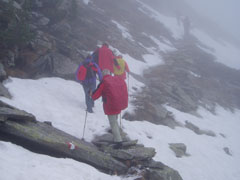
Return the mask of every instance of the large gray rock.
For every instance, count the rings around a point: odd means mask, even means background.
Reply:
[[[7,52],[5,57],[4,57],[3,61],[6,66],[11,67],[15,66],[15,62],[16,56],[17,56],[15,51],[9,50],[7,51],[9,52]]]
[[[182,180],[182,179],[179,173],[175,170],[173,170],[173,169],[166,166],[162,169],[153,169],[149,168],[146,172],[145,176],[144,177],[148,180]]]
[[[116,173],[121,174],[127,172],[127,166],[113,158],[109,155],[98,150],[96,147],[89,143],[85,142],[70,135],[51,126],[46,123],[27,121],[19,121],[5,120],[2,124],[0,120],[0,133],[2,137],[10,138],[11,141],[18,140],[18,144],[20,142],[22,146],[28,147],[29,149],[34,150],[34,148],[39,152],[56,156],[61,157],[67,157],[72,158],[78,161],[87,163],[106,172]],[[75,148],[69,149],[69,143],[74,144]],[[6,113],[3,108],[3,115],[7,114]],[[15,115],[12,116],[15,117]]]
[[[35,52],[38,55],[42,55],[40,56],[47,54],[45,53],[53,48],[53,44],[50,40],[48,35],[48,38],[45,33],[39,30],[38,29],[36,37],[31,43],[31,47]],[[41,16],[41,15],[36,13],[35,17],[36,16]]]
[[[232,153],[228,147],[224,147],[223,149],[226,154],[230,156],[232,156]]]
[[[151,160],[149,161],[143,161],[141,164],[143,167],[157,169],[164,169],[165,167],[166,166],[162,163],[157,161]]]
[[[4,71],[4,67],[2,63],[0,63],[0,80],[1,82],[7,78],[7,75],[5,69]]]
[[[78,66],[78,65],[71,61],[71,59],[64,56],[58,53],[52,53],[51,55],[53,59],[54,64],[54,68],[53,73],[57,75],[63,76],[69,74],[75,74],[76,70]]]
[[[191,130],[197,134],[200,135],[204,135],[202,134],[214,137],[217,135],[212,131],[210,130],[203,130],[198,127],[192,123],[188,121],[185,121],[185,127]]]
[[[181,143],[170,143],[169,145],[170,149],[172,149],[176,156],[177,157],[189,156],[190,155],[186,153],[187,148],[185,144]]]
[[[113,143],[113,134],[111,133],[105,133],[107,134],[103,134],[95,137],[95,139],[91,142],[95,143],[99,143],[104,142],[108,144],[108,145]],[[125,141],[130,141],[130,138],[126,136],[128,135],[125,133],[120,129],[121,136],[124,142]]]
[[[8,119],[16,120],[21,121],[30,121],[35,122],[36,120],[34,116],[33,115],[22,110],[20,110],[10,106],[5,106],[3,102],[1,102],[0,107],[0,117],[2,117],[7,120]]]
[[[4,87],[2,83],[0,83],[0,96],[2,96],[10,99],[11,97],[11,96],[7,88]]]
[[[15,108],[1,101],[0,102],[0,139],[3,139],[15,143],[35,152],[45,154],[56,157],[66,157],[74,159],[78,161],[86,163],[95,167],[107,173],[123,174],[130,173],[132,169],[138,170],[131,173],[142,172],[142,178],[149,177],[146,179],[163,178],[169,177],[173,178],[177,177],[177,172],[160,162],[157,162],[152,159],[156,153],[154,148],[148,148],[141,145],[137,144],[137,140],[131,141],[123,131],[122,133],[125,140],[121,149],[113,149],[112,135],[109,133],[96,137],[94,142],[97,146],[79,139],[53,127],[50,121],[42,122],[38,122],[33,115]]]
[[[43,7],[43,2],[42,4],[41,0],[33,0],[34,7],[35,5],[38,9],[39,8]]]
[[[110,147],[104,147],[103,150],[105,153],[109,153],[112,156],[118,159],[125,160],[134,160],[132,159],[139,161],[149,160],[153,158],[156,153],[154,148],[150,148],[138,146],[135,146],[130,148],[124,149],[114,149]]]
[[[32,66],[33,69],[35,69],[35,76],[39,77],[44,76],[54,76],[63,77],[69,76],[74,74],[78,66],[76,63],[72,62],[69,58],[58,53],[50,53],[38,59]]]
[[[72,5],[72,1],[66,0],[61,0],[58,6],[58,9],[61,10],[70,10]]]
[[[40,26],[44,26],[48,25],[49,21],[50,22],[49,18],[45,17],[41,17],[38,21],[38,23]]]
[[[53,25],[53,27],[51,29],[52,34],[57,35],[55,36],[60,36],[63,38],[61,39],[66,39],[72,31],[72,27],[66,22],[60,22],[60,23]]]

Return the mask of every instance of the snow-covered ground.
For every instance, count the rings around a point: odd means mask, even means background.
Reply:
[[[171,129],[165,126],[155,125],[145,121],[137,121],[131,122],[123,119],[122,122],[124,131],[133,139],[137,139],[147,147],[154,147],[157,153],[154,159],[160,161],[173,168],[179,171],[184,180],[203,180],[236,180],[240,179],[240,154],[239,131],[240,123],[239,119],[240,115],[239,109],[232,113],[219,107],[216,116],[203,109],[199,109],[200,118],[184,113],[178,111],[170,107],[166,107],[175,115],[177,121],[181,122],[190,121],[202,129],[212,130],[216,133],[217,137],[212,137],[204,135],[197,135],[188,129],[179,127],[175,129]],[[1,98],[3,101],[35,115],[38,121],[51,121],[53,126],[77,137],[82,138],[85,114],[84,92],[80,84],[58,78],[45,78],[37,80],[26,80],[15,78],[11,78],[4,84],[13,96],[11,100],[5,98]],[[63,179],[105,179],[120,179],[120,177],[112,176],[103,174],[91,166],[69,159],[59,159],[43,155],[38,155],[13,144],[5,142],[0,142],[0,179],[5,180],[25,179],[23,180],[42,179],[56,180]],[[109,126],[107,119],[103,112],[101,100],[97,100],[94,109],[94,114],[88,114],[85,136],[86,141],[91,141],[95,135],[103,134]],[[174,154],[169,148],[167,143],[185,143],[190,157],[176,158]],[[131,77],[131,81],[130,93],[134,93],[131,87],[140,87],[143,85]],[[227,155],[222,148],[227,147],[231,150],[232,156]],[[135,108],[130,104],[129,110]],[[219,134],[224,134],[225,138]]]
[[[71,159],[57,158],[53,158],[49,156],[37,154],[31,152],[21,147],[8,142],[4,142],[0,141],[0,179],[3,180],[120,180],[120,178],[116,176],[110,176],[100,172],[93,167],[86,164],[75,161]]]
[[[240,49],[229,43],[225,41],[221,40],[216,40],[212,38],[206,33],[197,29],[193,29],[191,32],[194,36],[198,38],[198,40],[207,46],[209,47],[207,48],[199,46],[202,49],[208,53],[212,54],[216,57],[216,61],[225,65],[232,68],[240,70]]]

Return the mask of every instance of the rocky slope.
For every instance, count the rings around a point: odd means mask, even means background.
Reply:
[[[138,108],[136,111],[135,115],[126,114],[125,117],[131,120],[141,119],[144,120],[148,120],[154,123],[167,125],[173,127],[180,124],[176,124],[173,119],[174,119],[164,106],[167,104],[181,111],[195,114],[198,107],[201,106],[214,113],[216,105],[219,105],[232,111],[236,108],[240,108],[239,94],[240,86],[239,81],[240,75],[240,71],[229,68],[219,63],[214,62],[215,57],[203,51],[197,46],[198,42],[195,38],[191,40],[183,41],[176,51],[164,55],[165,65],[157,66],[145,71],[143,80],[146,85],[136,97],[134,103]]]
[[[175,122],[173,115],[166,109],[165,104],[182,111],[196,115],[197,108],[201,106],[213,112],[217,104],[233,111],[236,108],[240,108],[240,71],[232,69],[215,62],[215,57],[200,48],[203,44],[198,41],[194,36],[190,35],[186,37],[176,38],[163,22],[158,21],[145,13],[150,10],[143,6],[141,1],[125,0],[118,1],[98,0],[92,0],[87,4],[80,0],[48,0],[20,1],[0,0],[0,36],[1,40],[0,47],[0,78],[1,82],[11,76],[23,78],[34,78],[54,76],[70,79],[74,79],[74,74],[78,64],[89,52],[95,50],[97,44],[106,41],[114,48],[140,61],[144,61],[143,54],[151,54],[150,48],[155,48],[166,64],[153,67],[145,71],[141,77],[133,73],[130,74],[146,84],[139,93],[133,95],[133,103],[136,107],[135,113],[127,113],[123,116],[129,120],[146,120],[153,123],[166,125],[173,128],[177,126],[185,126],[197,133],[214,136],[213,132],[203,131],[191,123],[181,124]],[[7,105],[1,103],[1,122],[2,133],[6,133],[5,127],[12,128],[19,127],[18,122],[22,127],[22,120],[28,125],[47,126],[36,122],[25,122],[24,118],[18,114],[17,119],[21,120],[16,122],[12,111],[5,112]],[[103,144],[95,142],[98,147],[97,153],[107,152],[111,154],[110,161],[121,164],[120,172],[125,171],[129,159],[121,159],[121,162],[115,161],[120,155],[130,157],[132,166],[136,166],[135,160],[129,151],[117,152],[111,149],[107,149]],[[158,163],[150,161],[153,155],[149,155],[148,162],[141,162],[141,167],[151,167],[159,170],[143,175],[149,179],[155,179],[159,176],[166,179],[168,175],[162,175],[160,171],[165,168],[168,173],[168,168]],[[11,39],[4,38],[6,34],[12,36],[12,27],[24,24],[23,31],[24,38],[12,43]],[[160,51],[158,45],[151,36],[162,42],[168,42],[175,50],[170,52]],[[99,162],[95,164],[81,158],[66,153],[62,143],[64,156],[71,157],[99,166]],[[0,95],[11,98],[7,89],[0,83]],[[182,179],[173,169],[172,179]],[[127,27],[128,37],[124,36],[121,27]],[[6,15],[6,7],[8,8],[10,13]],[[97,147],[93,146],[91,150],[95,151]],[[80,145],[82,141],[76,140]],[[105,166],[98,169],[106,169]],[[56,142],[58,148],[59,142]],[[158,11],[162,11],[161,7]]]

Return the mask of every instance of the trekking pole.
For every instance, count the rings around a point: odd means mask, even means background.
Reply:
[[[128,94],[129,92],[129,72],[128,74]]]
[[[87,110],[86,112],[85,119],[83,132],[82,140],[84,140],[84,136],[86,123],[87,117]]]
[[[120,114],[120,126],[122,129],[122,122],[121,111]]]

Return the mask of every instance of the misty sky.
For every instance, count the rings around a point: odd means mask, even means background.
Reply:
[[[225,28],[228,31],[232,33],[236,38],[237,36],[240,41],[240,0],[184,0],[187,2],[197,11],[202,14],[206,16],[210,17],[221,26]]]

